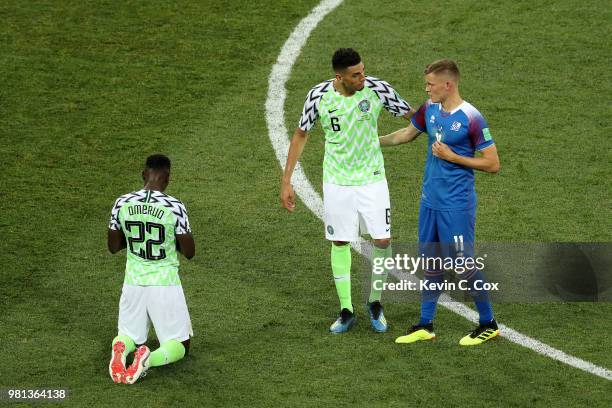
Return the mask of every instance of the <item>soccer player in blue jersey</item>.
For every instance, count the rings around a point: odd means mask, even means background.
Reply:
[[[425,70],[426,91],[430,97],[412,118],[410,126],[380,138],[381,145],[396,145],[410,142],[423,132],[428,133],[428,153],[425,168],[419,217],[419,253],[429,257],[474,257],[473,248],[477,201],[474,184],[474,169],[495,174],[500,166],[497,150],[485,119],[475,107],[461,98],[458,87],[460,75],[457,64],[453,60],[444,59],[429,64]],[[481,288],[484,278],[481,270],[474,268],[463,273],[458,277],[467,282],[479,313],[479,326],[459,341],[462,346],[477,345],[500,335],[487,292]],[[406,335],[396,339],[396,343],[410,343],[422,340],[431,340],[435,338],[433,323],[437,302],[442,290],[429,288],[422,291],[421,304],[421,317],[419,323],[411,328]],[[424,271],[424,279],[429,283],[443,283],[443,270],[432,267]]]

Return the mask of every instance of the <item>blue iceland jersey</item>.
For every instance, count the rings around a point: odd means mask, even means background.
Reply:
[[[432,153],[432,144],[437,140],[448,145],[455,153],[467,157],[474,157],[475,151],[484,149],[494,144],[489,131],[487,123],[478,110],[469,103],[464,101],[461,105],[451,112],[445,112],[442,108],[440,103],[433,103],[428,99],[411,119],[413,125],[419,130],[428,134],[428,152],[423,181],[422,196],[422,204],[432,209],[439,210],[468,209],[476,206],[476,198],[473,169],[437,158]]]

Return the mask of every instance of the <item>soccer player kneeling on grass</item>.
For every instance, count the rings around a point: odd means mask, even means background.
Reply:
[[[351,299],[351,254],[349,242],[359,240],[360,232],[367,233],[374,239],[373,258],[391,258],[391,247],[390,202],[383,157],[378,139],[377,122],[383,107],[395,116],[411,117],[414,111],[406,101],[402,99],[388,83],[380,79],[365,75],[364,65],[359,54],[351,48],[340,48],[334,54],[331,61],[336,77],[322,82],[311,89],[306,98],[299,124],[292,138],[282,182],[280,198],[284,207],[291,212],[295,210],[295,195],[291,182],[293,172],[307,140],[307,134],[319,118],[325,134],[325,155],[323,163],[323,196],[325,216],[325,236],[331,242],[331,266],[340,303],[340,315],[329,329],[331,333],[344,333],[352,327],[356,320]],[[380,274],[372,274],[371,287],[367,308],[373,330],[380,333],[388,330],[381,303],[381,285],[385,282],[388,270]]]
[[[486,121],[475,107],[461,98],[458,87],[460,74],[456,63],[451,60],[439,60],[427,66],[425,72],[426,90],[430,99],[424,103],[413,117],[408,127],[379,138],[382,145],[396,145],[412,141],[422,132],[428,132],[428,151],[424,174],[419,219],[419,251],[427,257],[473,257],[476,211],[476,195],[474,183],[474,169],[495,174],[499,169],[499,158]],[[479,326],[460,340],[460,344],[466,346],[481,344],[497,336],[499,332],[487,291],[479,288],[478,281],[484,282],[484,277],[481,270],[475,268],[462,274],[459,278],[466,281],[479,313]],[[417,341],[434,339],[433,321],[441,289],[428,289],[439,286],[431,285],[422,292],[421,315],[419,323],[411,328],[406,335],[396,339],[396,343],[411,343]],[[425,270],[425,280],[429,283],[443,283],[442,270]],[[481,156],[474,157],[477,150]]]
[[[144,182],[143,189],[120,196],[114,203],[108,230],[108,247],[111,254],[127,247],[127,258],[124,283],[119,307],[118,334],[112,343],[112,354],[109,366],[110,375],[114,382],[132,384],[150,368],[175,362],[183,358],[189,350],[189,340],[193,333],[185,298],[178,274],[179,263],[177,251],[190,260],[195,254],[195,247],[185,207],[181,201],[164,193],[169,181],[171,163],[168,157],[161,155],[148,156],[142,175]],[[152,353],[145,344],[151,322],[161,346]],[[133,362],[129,367],[125,368],[126,356],[135,351]]]

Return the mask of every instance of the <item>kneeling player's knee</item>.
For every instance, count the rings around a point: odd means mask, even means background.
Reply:
[[[391,241],[390,237],[385,239],[377,239],[373,240],[374,245],[378,248],[384,249],[388,247],[390,245]]]

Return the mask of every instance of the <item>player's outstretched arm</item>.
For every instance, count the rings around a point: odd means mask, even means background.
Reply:
[[[283,207],[287,209],[289,212],[293,212],[295,208],[295,193],[291,184],[291,178],[296,165],[302,153],[307,140],[308,135],[307,132],[298,127],[295,131],[290,144],[289,150],[281,185],[280,199]]]
[[[177,234],[175,235],[177,246],[177,250],[181,253],[188,259],[192,259],[195,255],[195,243],[193,237],[191,233],[185,234]]]
[[[393,146],[410,142],[414,140],[421,132],[411,123],[405,128],[403,128],[388,135],[382,136],[379,138],[381,146]]]
[[[491,173],[497,173],[500,168],[500,162],[495,144],[480,150],[482,157],[467,157],[456,154],[449,146],[441,142],[434,142],[432,145],[432,154],[437,157],[444,160],[471,168]]]
[[[127,247],[127,243],[124,235],[121,230],[116,230],[108,229],[107,240],[107,246],[109,251],[114,254]]]
[[[405,119],[409,121],[416,112],[416,110],[415,109],[411,107],[410,110],[403,115],[401,116]]]

